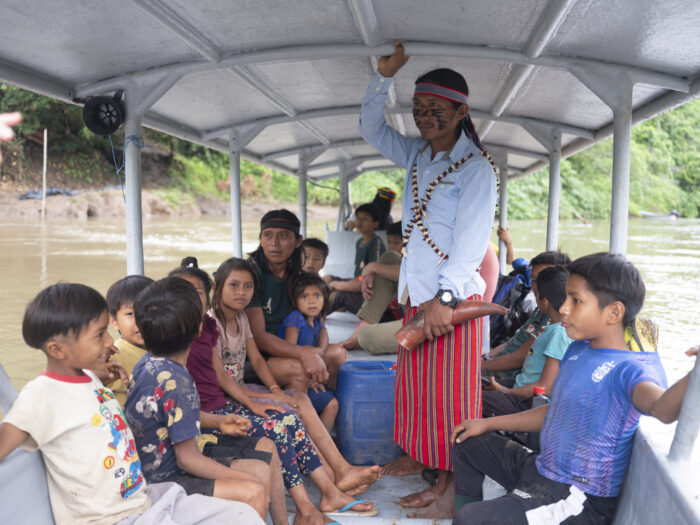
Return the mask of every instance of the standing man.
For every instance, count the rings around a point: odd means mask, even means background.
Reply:
[[[425,492],[409,495],[399,502],[406,507],[424,507],[433,504],[433,517],[453,510],[450,487],[452,464],[450,437],[453,428],[463,420],[481,417],[480,367],[482,340],[480,319],[452,326],[453,307],[461,300],[481,300],[486,285],[477,271],[486,251],[495,210],[496,182],[494,171],[481,145],[468,113],[468,86],[461,74],[448,69],[433,70],[417,79],[413,100],[413,116],[421,138],[405,137],[385,123],[384,107],[392,78],[408,59],[400,42],[396,42],[394,55],[380,58],[378,70],[363,100],[359,129],[363,137],[388,158],[407,170],[402,204],[404,257],[401,266],[398,290],[401,300],[410,303],[404,322],[409,321],[419,309],[425,312],[426,341],[414,350],[398,349],[394,430],[396,441],[408,455],[386,466],[383,473],[390,475],[402,475],[419,472],[427,466],[441,470],[436,485]]]

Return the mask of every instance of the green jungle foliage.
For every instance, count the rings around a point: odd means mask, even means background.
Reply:
[[[698,217],[700,210],[700,98],[633,128],[631,154],[630,212],[634,215],[642,211],[666,213],[676,208],[685,217]],[[23,165],[31,166],[29,156],[36,155],[42,141],[42,128],[49,128],[49,149],[51,158],[60,158],[58,169],[65,175],[67,185],[72,181],[94,185],[117,184],[111,148],[106,138],[93,135],[82,125],[81,108],[0,83],[0,112],[22,110],[25,119],[16,129],[19,140],[1,146],[4,155],[13,159],[11,165],[19,164],[19,175],[23,173]],[[224,199],[228,197],[229,159],[227,155],[151,130],[144,130],[144,141],[153,147],[143,151],[155,158],[163,174],[159,177],[149,177],[151,164],[144,163],[144,183],[192,194]],[[611,138],[561,162],[561,195],[560,218],[607,218],[610,206],[612,162],[612,142]],[[243,159],[241,169],[241,187],[243,199],[250,201],[296,202],[298,194],[297,179]],[[546,169],[527,177],[509,182],[508,206],[510,219],[533,219],[547,217],[548,174]],[[378,186],[388,186],[398,191],[400,200],[404,176],[402,169],[366,173],[351,182],[351,197],[355,204],[371,201]],[[308,184],[308,199],[310,203],[337,205],[339,196],[338,179]],[[117,164],[122,164],[123,129],[113,137]],[[3,181],[18,177],[9,166],[0,166]]]

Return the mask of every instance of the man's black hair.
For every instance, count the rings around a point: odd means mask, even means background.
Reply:
[[[597,297],[599,306],[601,309],[615,301],[620,301],[625,307],[623,326],[628,325],[636,316],[643,306],[645,295],[645,286],[639,270],[621,254],[609,252],[601,252],[582,257],[574,261],[567,266],[569,273],[581,276],[585,280],[590,291]]]
[[[89,323],[107,311],[107,304],[99,292],[85,285],[72,283],[57,283],[42,290],[28,305],[25,312],[22,325],[22,332],[24,340],[32,348],[43,349],[51,338],[60,335],[76,337],[87,327]]]
[[[379,222],[379,213],[377,209],[373,204],[369,203],[365,203],[357,207],[355,211],[356,217],[360,213],[365,213],[371,216],[374,222]]]
[[[399,220],[399,222],[395,222],[389,225],[386,230],[386,236],[391,235],[401,237],[403,236],[402,228],[402,224]]]
[[[564,267],[554,265],[546,268],[539,273],[536,280],[538,293],[540,297],[548,300],[557,311],[565,301],[566,297],[566,283],[569,273]]]
[[[262,228],[265,223],[278,219],[288,223],[297,228],[294,233],[296,240],[302,236],[298,233],[300,226],[300,222],[297,216],[289,210],[283,209],[269,211],[262,216],[261,223],[261,236],[262,234]],[[292,252],[292,254],[287,264],[286,274],[289,275],[295,274],[302,270],[301,253],[301,245]],[[254,251],[249,253],[251,260],[264,272],[269,272],[269,266],[261,243]]]
[[[563,266],[568,265],[571,261],[570,257],[566,254],[558,251],[547,251],[539,254],[530,261],[530,267],[533,268],[538,265],[545,265],[549,266],[556,265]]]
[[[329,253],[329,249],[328,245],[324,242],[316,238],[307,238],[302,241],[302,248],[307,247],[317,249],[321,251],[323,255],[324,261],[327,259]]]
[[[175,355],[187,349],[198,335],[202,316],[201,300],[194,286],[186,280],[176,277],[167,277],[149,285],[137,298],[134,304],[135,320],[143,338],[146,347],[151,354],[160,357],[167,357]]]
[[[469,96],[469,87],[464,77],[456,71],[445,68],[440,68],[428,72],[419,77],[415,83],[432,83],[455,90]],[[466,136],[471,139],[480,150],[484,150],[472,121],[468,115],[461,120],[458,126],[458,130],[464,131]],[[450,101],[454,109],[459,108],[460,104],[454,101]]]
[[[113,283],[109,288],[106,295],[106,299],[108,311],[111,316],[115,317],[119,309],[126,305],[133,305],[139,293],[149,285],[154,282],[151,278],[140,275],[130,275]]]

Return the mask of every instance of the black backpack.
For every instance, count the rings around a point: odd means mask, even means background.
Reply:
[[[514,272],[510,275],[500,274],[495,295],[492,302],[508,308],[510,313],[504,315],[492,316],[490,320],[490,343],[493,348],[503,343],[512,337],[515,333],[531,316],[533,309],[525,305],[524,299],[530,291],[530,287],[526,285],[523,278],[520,274]]]

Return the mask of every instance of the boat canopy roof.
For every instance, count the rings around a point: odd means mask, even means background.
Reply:
[[[613,111],[632,102],[632,122],[643,121],[699,95],[700,89],[700,3],[696,0],[510,0],[484,2],[480,0],[355,0],[235,1],[132,0],[121,2],[82,0],[4,0],[0,5],[0,80],[63,100],[81,103],[88,97],[124,90],[127,111],[141,112],[146,126],[223,151],[239,148],[244,157],[294,175],[302,165],[311,181],[344,174],[351,179],[366,170],[389,168],[393,165],[358,136],[358,109],[379,57],[393,52],[393,40],[402,40],[411,59],[396,77],[389,99],[389,123],[409,135],[419,135],[410,116],[414,81],[422,73],[438,67],[450,67],[464,74],[469,84],[471,115],[486,147],[516,177],[546,166],[558,132],[564,157],[612,135]]]

